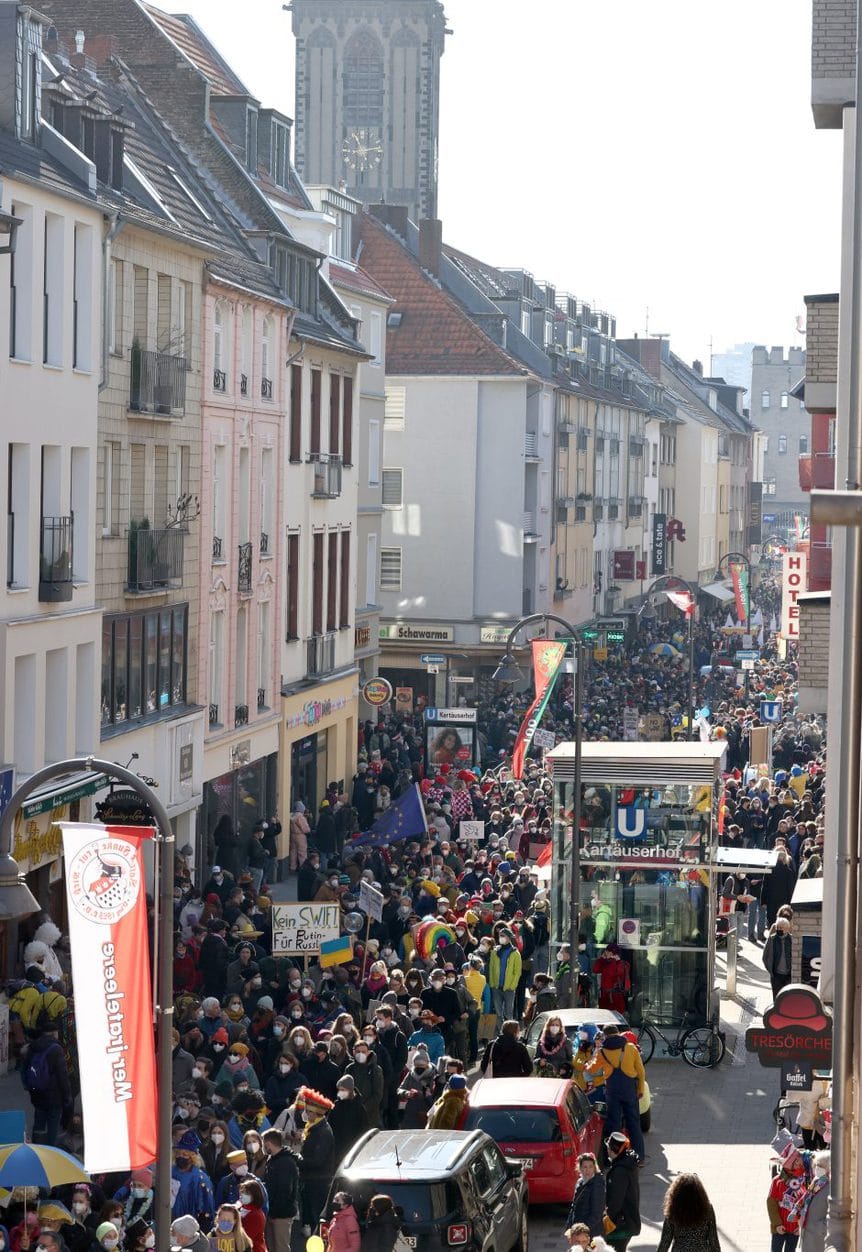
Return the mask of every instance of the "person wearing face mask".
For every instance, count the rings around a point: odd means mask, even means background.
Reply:
[[[218,1208],[214,1225],[209,1241],[210,1252],[251,1252],[251,1241],[243,1229],[238,1203],[225,1203]]]
[[[341,897],[340,881],[340,874],[336,871],[330,871],[327,877],[319,887],[314,897],[314,902],[331,903],[335,903],[339,902]]]
[[[400,1084],[397,1094],[401,1129],[425,1129],[428,1112],[436,1098],[436,1072],[432,1065],[427,1049],[422,1045],[418,1045],[413,1052],[411,1063]]]
[[[249,1177],[244,1180],[240,1188],[239,1201],[242,1227],[252,1244],[252,1252],[267,1252],[265,1237],[266,1217],[263,1210],[263,1190],[260,1182]]]
[[[182,1088],[191,1082],[194,1065],[194,1057],[181,1046],[179,1031],[173,1028],[171,1033],[172,1041],[172,1085],[174,1090]]]
[[[571,1072],[573,1057],[572,1045],[563,1027],[561,1017],[551,1016],[546,1021],[538,1040],[535,1057],[536,1072],[539,1076],[552,1077],[567,1075]]]
[[[208,1137],[201,1147],[200,1152],[206,1171],[215,1187],[228,1172],[230,1168],[227,1161],[227,1155],[231,1148],[229,1140],[227,1125],[223,1120],[212,1121]]]
[[[206,1229],[211,1225],[214,1212],[213,1189],[212,1183],[205,1171],[199,1152],[201,1140],[194,1130],[187,1130],[174,1146],[174,1165],[172,1169],[172,1177],[175,1190],[171,1212],[173,1218],[189,1215],[195,1217]]]
[[[120,1238],[117,1226],[113,1223],[109,1221],[104,1221],[97,1226],[95,1234],[98,1245],[107,1252],[115,1252],[119,1244]]]
[[[307,1074],[299,1070],[297,1058],[293,1053],[282,1052],[278,1057],[272,1073],[265,1083],[264,1094],[271,1117],[276,1118],[286,1106],[292,1103],[298,1091],[307,1079]]]
[[[453,987],[446,987],[444,970],[433,969],[430,976],[430,986],[421,995],[423,1007],[430,1010],[442,1022],[440,1027],[447,1049],[454,1051],[451,1043],[454,1025],[461,1020],[462,1010],[461,1002]]]
[[[339,1192],[333,1197],[331,1217],[326,1230],[327,1240],[330,1252],[360,1252],[362,1239],[356,1211],[351,1196],[345,1192]]]
[[[354,1080],[350,1074],[345,1074],[337,1080],[335,1104],[326,1116],[334,1136],[336,1160],[341,1160],[354,1143],[370,1128],[369,1120],[362,1100],[358,1097]]]
[[[121,1216],[123,1229],[138,1216],[150,1221],[153,1212],[154,1196],[152,1171],[148,1166],[132,1172],[129,1184],[119,1189],[114,1195],[114,1199],[123,1205]],[[102,1220],[115,1220],[113,1216],[106,1213],[104,1208],[101,1215]]]
[[[499,1020],[511,1019],[514,1011],[515,995],[521,978],[522,968],[522,959],[511,931],[505,928],[500,930],[498,943],[491,951],[488,967],[488,982],[491,989],[493,1008]]]
[[[384,1075],[373,1049],[363,1038],[354,1045],[352,1062],[346,1067],[345,1073],[353,1078],[357,1096],[365,1110],[370,1128],[382,1128],[382,1107],[385,1091]]]
[[[82,1183],[75,1186],[70,1207],[75,1222],[65,1225],[63,1232],[63,1237],[70,1252],[87,1252],[93,1246],[98,1220],[92,1211],[91,1200],[92,1192],[89,1184]]]
[[[180,1248],[187,1252],[209,1252],[209,1241],[194,1217],[185,1216],[174,1220],[171,1224],[171,1239],[172,1247]]]
[[[226,942],[227,924],[223,918],[212,918],[208,924],[208,931],[202,943],[198,960],[198,966],[203,979],[203,989],[207,997],[218,997],[224,993],[228,966],[231,962],[231,954]]]
[[[292,1228],[295,1218],[299,1215],[300,1159],[287,1145],[283,1133],[275,1128],[264,1133],[263,1144],[266,1157],[264,1176],[269,1196],[269,1209],[266,1220],[265,1236],[268,1252],[290,1252]]]
[[[268,1195],[261,1178],[251,1173],[245,1151],[241,1148],[234,1148],[227,1153],[227,1163],[230,1171],[220,1181],[215,1192],[215,1204],[219,1207],[223,1204],[238,1204],[241,1188],[249,1181],[253,1180],[258,1182],[263,1189],[263,1207],[265,1213],[268,1207]]]
[[[250,1174],[256,1177],[262,1177],[266,1159],[263,1149],[261,1133],[256,1130],[247,1130],[243,1136],[243,1148],[246,1153]]]
[[[241,1080],[247,1082],[249,1086],[258,1089],[260,1085],[258,1076],[249,1060],[249,1048],[247,1044],[237,1041],[230,1046],[225,1060],[215,1079],[217,1084],[226,1080],[232,1082],[235,1088]]]

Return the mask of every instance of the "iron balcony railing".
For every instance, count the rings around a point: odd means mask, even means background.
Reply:
[[[270,379],[265,377],[261,379],[261,398],[271,400],[273,397],[273,381]]]
[[[310,637],[307,641],[307,676],[321,676],[332,672],[335,667],[335,647],[336,637],[334,632]]]
[[[142,592],[178,586],[182,584],[185,532],[177,528],[153,529],[146,527],[138,527],[129,529],[128,542],[128,590]]]
[[[226,384],[227,378],[225,370],[214,369],[213,376],[213,387],[215,391],[222,392],[226,392]]]
[[[40,548],[39,601],[51,603],[68,601],[72,598],[73,586],[73,515],[63,516],[42,516],[41,521]]]
[[[166,415],[181,415],[185,410],[187,362],[185,357],[133,347],[131,353],[130,397],[129,406],[133,411]]]
[[[258,688],[257,693],[257,708],[259,712],[266,708],[266,688]]]
[[[253,545],[250,540],[238,546],[238,576],[237,589],[240,594],[250,594],[252,590],[252,571]]]
[[[335,498],[341,494],[342,486],[342,461],[340,455],[316,453],[312,456],[314,475],[312,497]]]
[[[219,724],[219,705],[212,702],[209,706],[209,725],[212,726]]]

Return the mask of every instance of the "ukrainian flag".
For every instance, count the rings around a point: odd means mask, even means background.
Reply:
[[[351,960],[353,956],[353,934],[345,934],[336,939],[323,941],[320,946],[320,952],[319,963],[322,968],[343,964]]]

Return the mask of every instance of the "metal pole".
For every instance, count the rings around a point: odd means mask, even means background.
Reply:
[[[862,545],[858,527],[845,530],[845,558],[843,574],[843,693],[838,739],[838,775],[842,781],[835,797],[837,820],[835,911],[835,951],[833,1049],[833,1125],[826,1247],[837,1252],[850,1252],[855,1190],[853,1152],[855,1112],[854,1047],[860,798],[860,723],[862,708]],[[853,235],[850,249],[852,272],[849,345],[850,357],[847,432],[846,488],[859,490],[862,428],[862,360],[862,192],[858,183],[862,167],[862,0],[857,0],[856,77],[854,103]]]
[[[695,708],[694,656],[694,633],[695,597],[692,590],[692,603],[689,618],[688,647],[688,732],[687,737],[689,741],[693,741],[695,736],[694,726]]]
[[[582,717],[584,688],[585,648],[581,642],[575,641],[573,648],[575,662],[574,727],[575,737],[573,815],[571,853],[570,914],[569,942],[570,946],[570,982],[569,1007],[577,1007],[577,961],[579,925],[580,879],[580,825],[582,810],[582,752],[583,734]]]
[[[16,789],[0,819],[0,853],[12,853],[14,817],[27,797],[52,780],[81,770],[96,771],[128,786],[148,805],[153,814],[161,846],[157,906],[159,915],[158,948],[156,955],[156,1008],[158,1023],[157,1059],[159,1156],[156,1162],[156,1248],[165,1249],[170,1247],[172,1160],[172,1047],[171,1032],[173,1021],[173,874],[175,838],[166,809],[149,786],[128,769],[115,763],[90,756],[65,760],[48,765],[33,774]]]

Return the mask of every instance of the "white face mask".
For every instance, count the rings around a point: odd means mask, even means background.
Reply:
[[[202,1077],[202,1070],[198,1067],[193,1067],[192,1072],[192,1077],[197,1079]]]
[[[153,1232],[149,1232],[146,1236],[144,1240],[144,1244],[145,1248],[153,1248],[155,1245],[155,1236]]]
[[[340,1100],[345,1100],[351,1098],[351,1093],[347,1090],[341,1088],[337,1090],[337,1098]]]
[[[251,1201],[251,1197],[250,1193],[244,1192],[240,1192],[239,1197],[241,1204],[246,1205],[250,1205]]]
[[[77,1202],[73,1205],[74,1213],[82,1215],[87,1213],[89,1207],[86,1202]]]
[[[102,1246],[110,1252],[118,1246],[118,1239],[112,1236],[108,1237],[106,1236],[102,1241]]]
[[[550,1026],[548,1029],[550,1036],[558,1036],[560,1033],[560,1026]]]
[[[239,1164],[233,1167],[233,1171],[237,1176],[242,1177],[246,1175],[249,1171],[249,1168],[247,1164]]]
[[[222,1144],[225,1138],[224,1134],[220,1131],[211,1133],[211,1141],[218,1146]]]
[[[284,1075],[291,1073],[291,1066],[288,1064],[280,1064],[279,1069],[280,1073]]]
[[[311,988],[307,987],[303,987],[301,993],[303,998],[310,999],[313,993]]]
[[[368,1054],[364,1052],[358,1052],[354,1054],[354,1058],[359,1064],[363,1064],[367,1063],[368,1059]]]
[[[219,1043],[215,1043],[212,1045],[214,1051],[218,1053],[224,1050],[224,1044]]]

